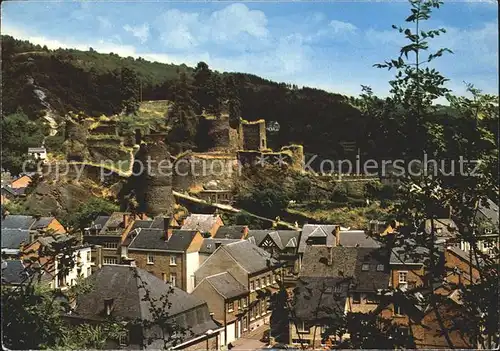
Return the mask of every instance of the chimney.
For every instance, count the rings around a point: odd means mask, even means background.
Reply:
[[[106,316],[110,316],[113,308],[113,304],[114,300],[113,298],[105,298],[104,301],[104,306],[106,314]]]
[[[126,228],[128,227],[129,221],[129,215],[126,213],[124,213],[123,216],[123,227]]]
[[[167,229],[166,231],[167,239],[167,242],[171,237],[173,233],[173,229],[169,228],[171,229]]]

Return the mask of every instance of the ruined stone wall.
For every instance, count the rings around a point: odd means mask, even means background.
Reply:
[[[206,132],[207,132],[209,143],[208,151],[227,150],[230,148],[230,132],[229,119],[223,118],[217,119],[205,119],[207,128]]]
[[[267,141],[265,124],[265,120],[259,120],[250,122],[246,121],[242,121],[242,130],[243,138],[242,136],[244,150],[263,150],[267,148]]]
[[[301,145],[291,145],[280,148],[282,152],[286,152],[290,154],[292,159],[291,163],[291,167],[294,169],[298,170],[302,170],[304,166],[304,155],[303,146]]]
[[[101,134],[114,135],[118,135],[118,132],[116,122],[112,121],[108,122],[101,122],[99,125],[92,129],[90,131],[91,134]]]
[[[181,191],[186,191],[193,187],[199,186],[203,186],[211,181],[217,181],[221,188],[228,189],[232,188],[233,181],[238,171],[238,162],[235,154],[229,153],[203,153],[205,154],[190,153],[178,159],[174,165],[174,189]]]
[[[237,152],[237,156],[239,163],[244,166],[252,166],[263,165],[262,162],[266,165],[273,165],[277,166],[290,167],[293,163],[293,159],[290,152],[286,151],[282,152],[272,152],[250,151],[242,150]]]
[[[240,148],[241,148],[240,136],[238,130],[230,127],[229,118],[227,115],[223,115],[219,118],[207,117],[204,116],[200,117],[200,121],[197,134],[197,142],[198,149],[202,152],[233,152]]]
[[[134,187],[136,191],[136,196],[140,209],[148,214],[153,216],[170,213],[174,205],[174,200],[172,192],[172,182],[171,157],[168,151],[167,147],[163,141],[157,139],[154,141],[150,141],[146,144],[142,144],[140,149],[136,155],[136,159],[141,162],[134,164],[135,182]],[[144,171],[140,173],[139,164],[141,163],[144,167]],[[148,161],[150,158],[152,167],[148,169]],[[159,166],[161,161],[161,173]]]
[[[92,158],[95,162],[106,162],[115,161],[126,160],[130,158],[129,153],[125,150],[115,146],[98,145],[89,147],[89,151]]]

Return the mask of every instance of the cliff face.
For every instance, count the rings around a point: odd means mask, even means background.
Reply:
[[[136,161],[133,168],[133,186],[140,211],[148,214],[154,216],[162,214],[169,214],[173,209],[175,202],[172,192],[172,165],[171,157],[165,144],[160,138],[149,141],[141,146],[140,150],[136,153]]]

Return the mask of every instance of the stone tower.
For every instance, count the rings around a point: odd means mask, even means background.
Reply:
[[[136,161],[133,168],[135,179],[135,191],[140,211],[152,216],[171,213],[175,202],[172,191],[172,159],[167,147],[164,142],[166,134],[157,134],[145,135],[145,143],[142,143],[140,148],[136,155]]]

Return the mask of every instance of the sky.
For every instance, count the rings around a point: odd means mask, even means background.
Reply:
[[[387,96],[389,89],[388,81],[395,75],[393,71],[374,68],[373,64],[397,57],[406,39],[390,25],[405,25],[404,19],[410,14],[409,3],[402,1],[331,1],[327,2],[307,1],[256,1],[235,3],[223,1],[154,1],[92,1],[4,1],[1,5],[1,32],[6,34],[54,49],[60,47],[86,50],[90,47],[99,52],[106,53],[113,52],[123,56],[141,57],[153,61],[194,66],[200,61],[205,61],[213,70],[251,73],[271,80],[318,88],[347,95],[359,95],[361,84],[371,86],[376,95]],[[432,61],[432,66],[449,78],[448,87],[461,96],[465,93],[465,82],[472,83],[485,93],[498,94],[498,7],[494,0],[474,1],[447,2],[433,13],[431,19],[422,25],[423,29],[445,28],[447,33],[430,42],[430,48],[447,47],[455,53]]]

